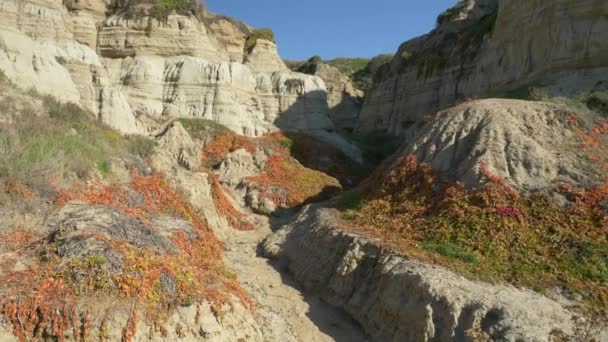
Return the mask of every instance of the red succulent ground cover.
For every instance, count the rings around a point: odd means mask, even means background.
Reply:
[[[175,233],[172,240],[177,247],[176,253],[162,253],[146,248],[141,249],[135,248],[126,241],[115,241],[100,234],[94,238],[104,241],[108,246],[124,255],[124,272],[105,279],[99,279],[99,273],[74,284],[56,267],[62,262],[59,257],[51,257],[24,271],[0,272],[0,312],[12,323],[15,334],[21,340],[26,340],[43,332],[50,333],[61,341],[71,329],[74,339],[86,338],[88,320],[87,313],[77,312],[76,304],[81,297],[103,292],[123,298],[133,300],[134,308],[123,335],[125,340],[130,340],[134,333],[138,319],[136,309],[143,308],[149,313],[148,318],[155,317],[165,309],[197,302],[209,301],[215,311],[230,301],[231,294],[239,298],[245,307],[251,308],[251,302],[248,296],[229,275],[221,259],[222,244],[207,226],[206,222],[158,175],[150,176],[133,175],[131,183],[125,186],[116,184],[110,185],[94,184],[81,191],[70,189],[58,189],[57,205],[61,206],[70,201],[77,200],[113,208],[146,224],[156,215],[163,214],[181,218],[189,222],[197,237],[193,238],[180,231]],[[0,239],[13,253],[29,253],[35,255],[48,247],[26,231],[16,231],[9,234],[3,234]],[[167,298],[158,290],[161,272],[173,276],[177,286],[177,298]],[[134,192],[144,199],[137,205],[130,199]],[[113,284],[110,290],[99,286],[107,283]],[[85,265],[93,260],[78,262]]]
[[[381,238],[384,243],[408,255],[434,261],[473,278],[489,281],[504,281],[542,291],[555,286],[583,297],[591,309],[604,311],[608,306],[608,182],[585,189],[578,189],[565,185],[557,185],[555,190],[570,200],[568,205],[559,204],[547,193],[520,194],[509,186],[507,181],[493,174],[486,165],[479,165],[479,170],[487,182],[482,187],[467,190],[461,183],[449,184],[441,181],[440,175],[427,164],[419,163],[413,155],[396,160],[387,171],[377,172],[358,190],[346,193],[335,201],[335,206],[343,212],[347,228],[368,235]],[[575,130],[583,148],[608,174],[608,169],[603,166],[608,157],[606,140],[608,124],[601,123],[590,130]]]
[[[298,149],[300,154],[312,159],[315,150],[314,146],[324,145],[316,141],[312,146],[314,139],[301,135],[293,135],[299,140],[292,140],[292,136],[287,136],[283,133],[275,133],[257,138],[243,137],[230,132],[227,132],[219,135],[203,149],[203,158],[207,164],[214,165],[222,161],[228,153],[243,148],[250,152],[260,149],[268,151],[269,156],[265,170],[260,174],[248,178],[250,185],[258,187],[262,198],[268,198],[281,207],[294,207],[315,199],[326,198],[338,192],[341,187],[338,181],[323,172],[311,169],[304,166],[293,157],[294,146],[299,145]],[[318,159],[324,157],[329,158],[333,157],[338,158],[338,152],[329,147],[319,148],[314,158]],[[233,212],[228,206],[220,205],[227,208],[223,211],[228,213]],[[307,144],[312,144],[308,147],[301,147]],[[341,170],[345,175],[347,170]],[[218,203],[225,202],[219,199]],[[325,150],[325,154],[320,154]]]
[[[248,220],[246,215],[238,210],[234,206],[225,193],[218,176],[211,172],[208,172],[207,174],[211,183],[213,200],[218,212],[227,219],[230,225],[235,229],[243,231],[249,231],[254,230],[253,224]]]

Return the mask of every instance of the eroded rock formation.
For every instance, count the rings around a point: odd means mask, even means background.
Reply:
[[[148,14],[148,8],[139,6],[135,14],[118,11],[108,17],[104,15],[105,2],[101,0],[71,3],[67,7],[55,0],[4,1],[0,7],[1,22],[0,27],[0,70],[23,89],[33,88],[42,93],[56,96],[64,101],[80,103],[112,127],[127,133],[153,132],[169,117],[199,117],[216,121],[241,134],[255,136],[278,130],[305,131],[340,145],[356,159],[361,159],[355,148],[333,133],[335,127],[330,118],[325,85],[321,78],[289,71],[280,58],[274,43],[260,39],[250,51],[243,51],[245,40],[250,32],[250,27],[233,19],[208,13],[199,16],[171,13],[165,18],[158,18]]]
[[[532,84],[542,85],[551,94],[571,95],[582,89],[589,90],[606,79],[608,74],[608,46],[605,42],[605,34],[608,30],[608,3],[600,0],[568,0],[546,1],[511,0],[466,0],[440,17],[437,28],[428,34],[411,40],[403,44],[389,66],[382,69],[376,76],[376,82],[366,98],[357,128],[360,132],[383,131],[400,136],[417,120],[468,98],[482,98],[503,95],[507,92]]]

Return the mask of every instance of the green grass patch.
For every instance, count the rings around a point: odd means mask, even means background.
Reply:
[[[439,254],[448,258],[458,260],[467,263],[478,263],[479,261],[476,256],[469,251],[464,247],[460,245],[450,242],[429,240],[431,241],[425,241],[420,244],[420,246],[423,250]]]
[[[45,187],[49,181],[62,183],[90,177],[97,174],[104,178],[111,177],[111,158],[122,158],[130,160],[138,156],[145,158],[151,155],[154,142],[142,136],[134,136],[126,137],[95,120],[93,115],[74,104],[59,102],[51,97],[38,95],[35,91],[29,91],[28,95],[42,100],[47,113],[36,113],[31,109],[24,109],[18,121],[10,125],[0,126],[0,174],[4,177],[37,187]]]
[[[334,67],[341,71],[345,75],[350,77],[356,73],[366,69],[370,61],[370,58],[354,58],[341,57],[326,61],[325,63]]]

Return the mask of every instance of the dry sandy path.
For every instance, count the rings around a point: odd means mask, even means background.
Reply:
[[[340,310],[324,302],[316,296],[303,293],[297,286],[288,274],[278,270],[266,259],[258,255],[257,250],[259,243],[272,232],[268,218],[263,216],[255,216],[256,230],[252,232],[244,232],[232,231],[225,236],[226,249],[224,258],[228,268],[236,274],[241,284],[251,295],[255,303],[255,318],[260,324],[265,339],[269,341],[341,341],[356,342],[369,340],[358,325],[346,314]]]

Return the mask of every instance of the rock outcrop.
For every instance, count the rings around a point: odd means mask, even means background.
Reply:
[[[106,18],[106,0],[71,1],[43,0],[9,1],[0,3],[0,70],[23,89],[33,88],[41,93],[55,96],[62,100],[81,104],[105,123],[125,133],[147,133],[156,131],[170,117],[198,117],[216,121],[240,134],[255,136],[278,130],[306,132],[336,143],[357,160],[362,159],[356,148],[333,132],[336,128],[330,117],[325,84],[321,78],[289,71],[278,55],[276,44],[260,39],[250,51],[244,52],[245,40],[252,31],[248,26],[233,19],[206,12],[195,15],[184,12],[173,12],[164,17],[153,16],[149,5],[138,6],[135,11],[116,10]]]
[[[510,185],[520,190],[549,189],[561,183],[571,184],[579,187],[587,187],[601,180],[599,168],[586,158],[569,120],[575,114],[565,106],[548,103],[500,99],[489,99],[469,102],[441,112],[428,123],[412,131],[413,136],[407,140],[399,154],[404,156],[415,155],[419,161],[428,163],[450,181],[461,181],[468,187],[480,186],[485,177],[480,170],[480,165],[485,164],[490,172],[508,181]]]
[[[276,44],[270,41],[262,39],[258,39],[245,58],[244,62],[253,72],[272,72],[289,70],[278,54]]]
[[[550,95],[571,95],[582,89],[591,89],[599,82],[606,81],[608,72],[608,45],[604,35],[608,30],[608,3],[600,0],[567,0],[545,1],[509,0],[466,0],[440,16],[437,28],[430,33],[402,44],[389,67],[384,67],[376,76],[375,84],[368,94],[356,129],[362,132],[378,130],[395,135],[402,135],[411,124],[421,118],[468,98],[501,96],[510,91],[533,84],[542,85]]]
[[[327,89],[327,100],[332,114],[331,116],[332,120],[337,127],[351,133],[356,125],[360,110],[364,94],[362,91],[355,88],[350,78],[341,73],[338,69],[325,63],[309,61],[300,67],[298,71],[319,77],[325,82]]]
[[[303,209],[295,221],[279,230],[264,242],[263,248],[265,255],[284,261],[296,280],[306,288],[319,294],[330,303],[344,309],[354,317],[376,341],[486,341],[551,341],[559,337],[571,340],[574,328],[571,313],[557,302],[528,290],[517,289],[509,286],[484,284],[468,280],[445,269],[398,256],[380,247],[376,242],[344,232],[336,221],[335,212],[313,205]]]

